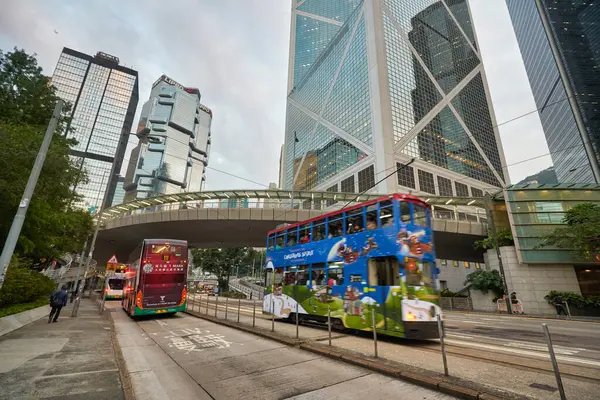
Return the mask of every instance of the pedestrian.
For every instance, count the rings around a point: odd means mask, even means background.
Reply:
[[[562,297],[562,296],[559,295],[554,298],[554,303],[556,310],[558,319],[560,317],[561,313],[564,313],[566,317],[568,315],[565,309],[564,305],[564,301]]]
[[[50,301],[51,311],[48,319],[48,323],[57,322],[59,316],[61,311],[62,307],[66,306],[68,299],[68,289],[66,285],[63,285],[61,289],[54,292],[50,297]]]

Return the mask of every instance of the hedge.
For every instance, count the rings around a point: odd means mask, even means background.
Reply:
[[[240,299],[245,299],[247,298],[245,294],[243,293],[232,291],[224,291],[226,292],[219,293],[218,296],[220,297],[224,297]]]
[[[549,304],[554,305],[554,299],[558,296],[562,296],[563,301],[567,301],[569,305],[573,305],[578,308],[585,308],[591,306],[596,308],[600,308],[600,296],[593,296],[585,297],[580,294],[572,292],[568,292],[550,291],[549,294],[544,297],[548,302]]]
[[[30,269],[20,264],[13,263],[8,268],[3,286],[0,290],[0,308],[4,308],[13,305],[36,302],[43,298],[49,298],[50,294],[55,290],[56,284],[53,280],[36,271]]]

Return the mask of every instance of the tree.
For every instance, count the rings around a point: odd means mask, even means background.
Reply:
[[[479,270],[474,272],[467,275],[466,280],[464,283],[465,285],[469,284],[475,289],[479,290],[485,294],[490,290],[495,294],[497,298],[501,297],[504,293],[503,285],[502,280],[500,274],[498,270],[493,270],[489,271],[485,270]]]
[[[25,51],[16,49],[12,52],[4,53],[0,51],[0,146],[2,153],[0,160],[0,244],[5,241],[36,156],[57,100],[54,89],[43,74],[34,55],[28,55]],[[23,225],[15,253],[20,256],[34,260],[55,258],[65,253],[81,251],[85,240],[92,230],[92,218],[89,213],[71,206],[80,197],[70,189],[77,180],[86,182],[85,170],[81,176],[79,168],[69,156],[69,148],[77,142],[59,134],[65,130],[67,119],[62,119],[52,141]]]
[[[221,291],[228,291],[228,280],[232,272],[233,268],[240,266],[248,254],[248,248],[226,248],[224,249],[192,249],[192,261],[195,266],[201,266],[204,271],[212,273],[217,276],[219,287]]]
[[[574,251],[575,255],[583,261],[600,261],[600,205],[592,203],[583,203],[577,205],[566,211],[563,221],[566,225],[557,228],[552,232],[544,237],[542,243],[535,248],[541,248],[551,246]]]
[[[506,246],[510,246],[514,245],[514,240],[510,229],[502,229],[497,232],[497,236],[498,246],[501,247]],[[474,242],[473,246],[476,249],[480,248],[485,250],[489,249],[494,248],[494,236],[490,234],[487,238]]]

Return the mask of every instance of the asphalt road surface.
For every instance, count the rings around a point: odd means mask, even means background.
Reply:
[[[275,399],[387,399],[454,399],[449,396],[394,379],[354,366],[332,360],[234,329],[184,314],[132,320],[121,311],[118,302],[106,303],[115,324],[115,332],[121,348],[133,390],[137,398],[152,399],[258,399],[262,400]]]

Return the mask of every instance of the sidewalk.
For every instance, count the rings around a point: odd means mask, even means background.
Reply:
[[[0,338],[0,399],[83,399],[87,400],[114,399],[125,399],[113,343],[112,325],[108,315],[101,315],[95,303],[89,299],[83,299],[77,317],[71,319],[72,303],[62,309],[61,315],[57,323],[48,324],[45,317]]]

